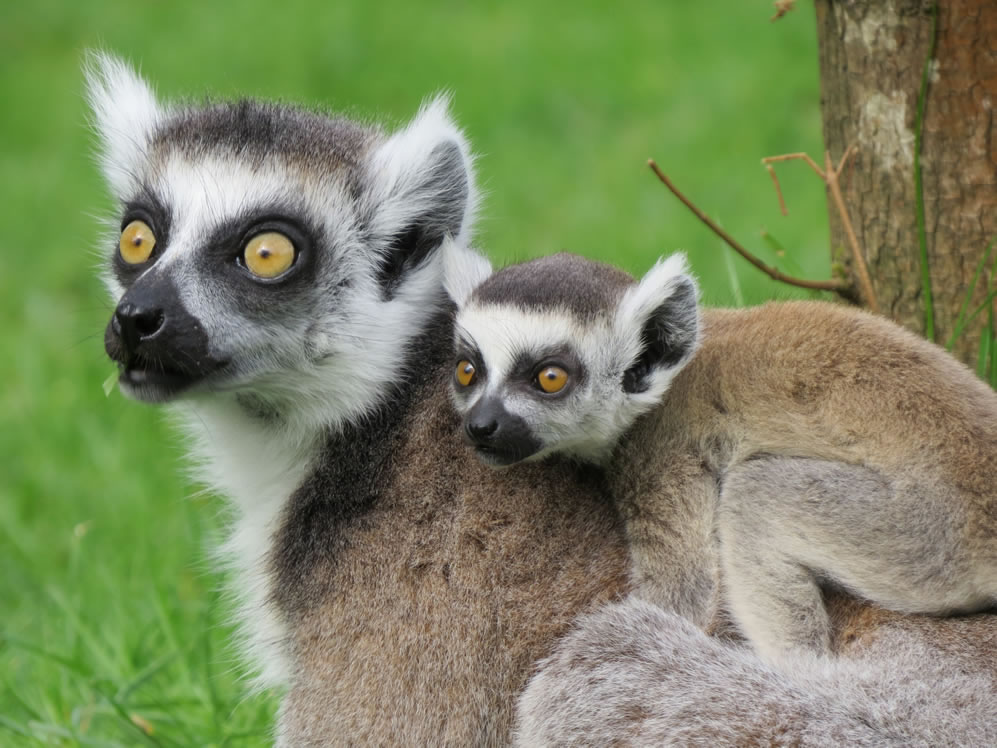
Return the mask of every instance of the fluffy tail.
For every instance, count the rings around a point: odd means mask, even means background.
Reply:
[[[930,645],[904,637],[885,643],[865,660],[827,660],[805,654],[781,661],[777,669],[764,663],[748,648],[709,637],[680,617],[638,600],[610,605],[582,619],[550,657],[542,661],[518,704],[517,744],[525,746],[586,745],[849,745],[858,746],[997,745],[997,682],[983,673],[972,675]]]

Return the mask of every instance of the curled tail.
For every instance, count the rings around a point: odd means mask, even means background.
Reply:
[[[747,647],[709,637],[683,618],[644,602],[634,600],[610,605],[581,619],[576,627],[539,666],[518,704],[517,744],[533,746],[576,745],[758,745],[997,745],[997,681],[985,672],[969,674],[946,654],[915,638],[898,636],[861,659],[831,660],[804,653],[782,659],[777,666],[767,665]]]

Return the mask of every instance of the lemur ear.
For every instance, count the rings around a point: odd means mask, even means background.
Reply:
[[[369,219],[367,226],[373,245],[383,247],[384,257],[380,274],[381,283],[389,293],[407,270],[417,266],[449,236],[460,245],[467,245],[476,200],[468,143],[447,112],[447,98],[438,97],[426,104],[410,124],[390,137],[375,151],[370,160]]]
[[[660,260],[639,283],[627,290],[617,312],[617,329],[628,350],[632,352],[631,363],[624,373],[623,386],[628,393],[647,393],[656,397],[663,395],[673,377],[689,361],[697,346],[699,333],[698,288],[694,279],[688,272],[684,255],[675,254],[664,260]]]
[[[443,260],[444,286],[448,294],[458,307],[463,307],[473,290],[491,275],[493,271],[490,261],[475,250],[460,244],[448,237],[442,246]]]
[[[135,174],[154,131],[164,114],[150,86],[128,65],[118,57],[100,51],[89,51],[85,57],[84,68],[88,101],[93,115],[94,126],[101,140],[100,155],[101,168],[112,191],[118,198],[125,198],[137,187]]]

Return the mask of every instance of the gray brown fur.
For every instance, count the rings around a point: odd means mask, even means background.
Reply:
[[[763,652],[773,655],[792,645],[827,651],[830,645],[829,623],[820,603],[820,583],[828,580],[897,610],[943,613],[984,608],[997,602],[997,394],[942,350],[882,319],[853,309],[821,303],[791,302],[745,310],[705,310],[702,345],[689,365],[677,375],[661,406],[638,423],[617,452],[611,471],[616,481],[611,490],[621,498],[635,560],[635,580],[651,599],[689,613],[688,606],[674,603],[684,573],[693,597],[702,603],[708,593],[702,569],[715,561],[706,539],[714,506],[719,506],[718,523],[729,600],[740,626]],[[675,527],[695,527],[693,543]],[[674,561],[689,558],[685,573]]]
[[[613,511],[604,501],[597,475],[561,461],[518,466],[498,472],[479,464],[458,442],[459,421],[444,397],[450,366],[422,359],[415,387],[397,427],[372,439],[383,446],[385,463],[375,482],[377,497],[343,523],[323,521],[341,511],[330,484],[310,499],[317,513],[286,518],[316,532],[309,541],[287,535],[283,554],[306,554],[308,572],[286,582],[298,675],[281,710],[286,745],[324,745],[330,736],[380,744],[502,745],[508,741],[513,705],[533,667],[572,626],[574,615],[624,594],[624,549]],[[855,740],[860,745],[890,740],[929,743],[943,738],[969,745],[994,732],[994,722],[978,719],[992,693],[997,630],[991,615],[964,619],[903,619],[838,598],[832,602],[836,649],[859,663],[834,669],[808,662],[791,672],[778,672],[729,642],[710,639],[662,612],[658,621],[641,610],[606,637],[605,619],[619,620],[613,607],[581,622],[544,665],[524,697],[519,736],[524,745],[583,744],[727,739],[736,742]],[[612,690],[590,671],[613,672]],[[329,453],[323,463],[334,466],[343,456]],[[906,682],[915,667],[923,668],[917,681]],[[677,534],[687,532],[684,520],[673,525]],[[951,713],[958,698],[963,711]]]
[[[449,333],[422,350],[415,384],[388,410],[404,409],[385,429],[375,419],[358,452],[327,451],[318,472],[341,471],[346,460],[359,460],[347,470],[359,479],[337,484],[329,478],[306,481],[286,515],[275,555],[280,605],[291,624],[296,675],[281,710],[282,743],[289,746],[317,746],[336,742],[376,745],[506,745],[509,739],[516,696],[524,687],[535,661],[546,654],[579,613],[621,596],[626,590],[626,556],[621,524],[595,472],[570,463],[520,466],[499,474],[478,463],[459,443],[459,420],[447,401]],[[352,512],[343,512],[356,491],[368,493]]]
[[[750,648],[708,637],[682,617],[637,600],[614,604],[581,619],[574,631],[561,640],[552,656],[543,661],[520,701],[517,739],[520,746],[690,745],[867,746],[980,746],[997,744],[995,656],[997,645],[995,617],[979,615],[963,619],[907,617],[876,612],[840,598],[830,604],[839,625],[836,634],[845,656],[831,662],[800,652],[783,660],[777,669],[765,663]]]

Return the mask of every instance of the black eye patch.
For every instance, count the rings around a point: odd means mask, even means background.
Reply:
[[[532,387],[539,369],[549,365],[554,365],[564,369],[568,372],[576,385],[584,382],[587,376],[586,371],[579,358],[569,346],[561,345],[538,351],[524,351],[519,353],[515,359],[510,371],[509,377],[510,381],[527,384]]]
[[[168,245],[172,220],[171,214],[151,190],[145,188],[138,196],[124,205],[119,230],[123,231],[132,221],[140,220],[147,224],[154,234],[156,241],[156,247],[152,256],[148,262],[137,265],[130,264],[123,259],[117,249],[118,236],[115,236],[112,264],[112,270],[117,280],[123,287],[128,288],[138,276],[147,269],[150,264],[156,261]]]
[[[279,206],[256,209],[218,224],[194,252],[193,265],[199,274],[216,280],[215,286],[222,290],[235,310],[249,317],[271,318],[275,310],[291,305],[314,302],[313,296],[318,293],[314,281],[319,261],[318,249],[324,245],[322,234],[293,210]],[[295,247],[295,258],[290,268],[272,280],[255,277],[245,266],[243,257],[246,244],[257,235],[268,232],[277,232],[287,237]]]

